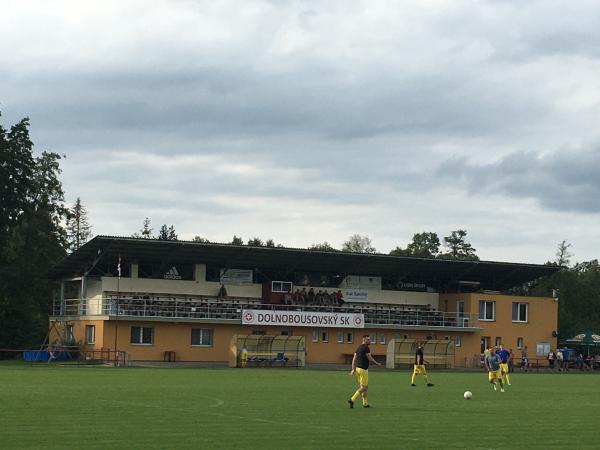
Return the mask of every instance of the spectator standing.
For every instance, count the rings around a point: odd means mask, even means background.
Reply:
[[[514,354],[512,349],[509,349],[509,373],[513,373],[514,371]]]
[[[338,289],[337,293],[335,294],[338,306],[342,306],[344,302],[343,298],[343,294],[342,294],[341,290]]]
[[[227,292],[225,287],[224,284],[221,284],[221,285],[218,292],[218,296],[219,300],[224,300],[227,296]]]
[[[564,359],[563,354],[561,349],[557,349],[556,353],[557,367],[558,371],[563,371],[564,363]]]
[[[314,304],[315,300],[315,293],[313,288],[311,287],[307,295],[307,304],[311,304],[310,305]]]
[[[548,355],[549,367],[550,369],[554,369],[555,364],[555,354],[551,349]]]

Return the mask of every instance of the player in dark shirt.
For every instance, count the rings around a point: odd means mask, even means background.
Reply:
[[[422,343],[419,343],[415,355],[414,370],[411,379],[411,386],[415,387],[416,376],[419,374],[423,375],[427,384],[430,388],[433,384],[429,382],[428,377],[426,372],[424,356],[423,345]]]
[[[380,366],[382,365],[371,356],[369,347],[370,341],[370,335],[364,335],[362,339],[362,344],[357,349],[353,357],[350,375],[356,375],[359,387],[348,402],[350,407],[353,408],[355,401],[357,401],[359,397],[362,397],[363,407],[369,408],[367,392],[368,388],[368,370],[370,363],[372,363]]]

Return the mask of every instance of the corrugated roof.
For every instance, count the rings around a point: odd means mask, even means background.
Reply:
[[[359,275],[390,276],[410,280],[421,280],[436,288],[463,280],[481,283],[480,288],[501,291],[553,273],[560,268],[552,266],[502,262],[431,259],[372,254],[276,247],[257,247],[242,245],[149,239],[100,235],[95,237],[75,252],[65,258],[50,270],[52,279],[82,274],[95,261],[117,261],[119,254],[126,261],[169,261],[181,263],[201,263],[220,267],[271,270],[285,270],[291,272],[321,272]]]

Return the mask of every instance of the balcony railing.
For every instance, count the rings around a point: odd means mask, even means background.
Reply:
[[[433,327],[475,328],[477,316],[472,314],[442,312],[434,310],[427,305],[405,305],[346,303],[342,306],[309,306],[274,304],[262,304],[260,299],[234,298],[219,300],[213,297],[172,297],[150,296],[108,296],[101,300],[87,302],[85,315],[100,315],[133,318],[162,318],[228,321],[240,323],[243,309],[289,311],[301,311],[364,314],[365,325]],[[80,316],[80,299],[65,300],[64,306],[55,309],[54,316]]]

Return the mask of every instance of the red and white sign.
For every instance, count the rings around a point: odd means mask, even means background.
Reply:
[[[364,314],[299,311],[259,310],[242,310],[242,324],[247,325],[299,326],[314,327],[345,328],[364,328]]]

